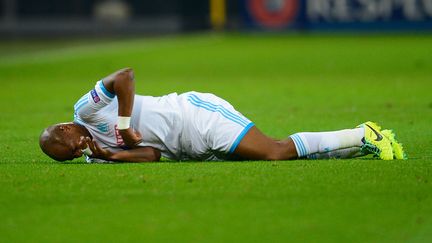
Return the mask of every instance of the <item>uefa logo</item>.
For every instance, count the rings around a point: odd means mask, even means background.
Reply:
[[[248,11],[251,17],[260,25],[264,27],[273,28],[280,28],[285,27],[294,21],[299,11],[299,0],[248,0],[247,5]]]

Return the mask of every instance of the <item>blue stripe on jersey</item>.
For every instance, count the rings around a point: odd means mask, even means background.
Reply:
[[[292,135],[291,137],[293,140],[295,144],[299,151],[299,155],[297,156],[302,157],[306,155],[306,150],[300,138],[297,134]]]
[[[78,105],[75,109],[75,111],[78,111],[80,108],[88,103],[88,100],[85,101]]]
[[[219,113],[226,118],[244,127],[248,125],[249,122],[245,120],[238,115],[235,114],[228,110],[224,107],[220,105],[216,105],[206,101],[204,101],[199,98],[195,95],[193,94],[189,94],[188,97],[188,101],[192,103],[194,105],[198,107],[203,108],[209,111],[213,112],[217,112]]]
[[[218,107],[214,108],[215,107],[211,107],[203,103],[195,101],[192,97],[189,97],[188,101],[192,104],[196,106],[212,112],[217,112],[219,113],[226,118],[244,127],[244,126],[248,125],[246,123],[240,120],[235,117],[233,117],[226,113],[222,108]]]
[[[99,80],[99,85],[104,94],[110,98],[114,98],[115,96],[116,95],[107,90],[103,83],[102,79],[100,82]]]
[[[75,102],[74,109],[77,110],[79,106],[80,107],[81,107],[83,103],[87,103],[88,101],[88,94],[87,94],[80,98],[76,104]]]
[[[76,111],[78,106],[79,106],[87,100],[85,98],[87,97],[83,97],[77,102],[76,103],[74,106],[74,110]]]
[[[236,139],[229,151],[230,154],[233,153],[238,146],[240,142],[241,142],[243,138],[246,134],[254,125],[254,122],[253,124],[252,122],[248,124],[242,131]]]
[[[80,125],[84,125],[84,123],[80,118],[76,116],[74,119],[74,123],[76,123]]]
[[[75,103],[74,107],[75,111],[77,107],[87,100],[88,100],[88,94],[85,95],[78,100],[79,101]]]
[[[75,107],[76,106],[80,103],[82,103],[87,97],[88,99],[88,94],[87,94],[83,96],[75,103]]]
[[[216,108],[220,107],[225,114],[233,118],[233,119],[237,119],[241,122],[245,124],[243,125],[246,126],[249,122],[240,116],[232,112],[223,106],[221,105],[217,105],[210,103],[211,102],[201,100],[198,96],[194,94],[189,94],[193,97],[199,102],[201,102],[205,104],[214,108]]]
[[[304,155],[302,156],[307,156],[309,152],[300,136],[298,136],[298,138],[300,142],[303,147],[304,151]]]
[[[188,99],[188,101],[192,104],[196,106],[212,112],[217,112],[219,113],[226,118],[242,126],[246,126],[242,122],[236,119],[235,117],[231,117],[223,112],[222,108],[218,107],[213,107],[201,102],[194,99],[193,97],[189,96]]]
[[[300,145],[299,146],[299,142],[298,142],[296,137],[294,136],[296,135],[292,135],[290,136],[294,143],[296,148],[297,148],[298,157],[302,157],[303,152],[304,153]]]
[[[302,157],[303,157],[307,155],[307,150],[300,137],[298,134],[295,134],[290,136],[293,140],[293,141],[298,149],[299,155],[297,156]]]

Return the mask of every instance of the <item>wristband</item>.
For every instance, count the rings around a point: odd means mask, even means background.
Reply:
[[[121,130],[128,129],[130,127],[130,123],[131,117],[127,117],[119,116],[118,118],[117,125],[117,129]]]

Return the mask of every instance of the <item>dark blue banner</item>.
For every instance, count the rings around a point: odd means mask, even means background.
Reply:
[[[351,29],[355,30],[360,29],[371,30],[390,29],[428,29],[432,30],[432,0],[244,0],[244,18],[247,26],[265,29],[284,29],[289,28],[310,30],[323,29]]]

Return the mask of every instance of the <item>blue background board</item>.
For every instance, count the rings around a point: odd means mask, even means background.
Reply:
[[[242,0],[243,19],[246,27],[267,30],[281,30],[288,29],[311,30],[432,30],[432,0]],[[291,12],[286,10],[291,8]]]

